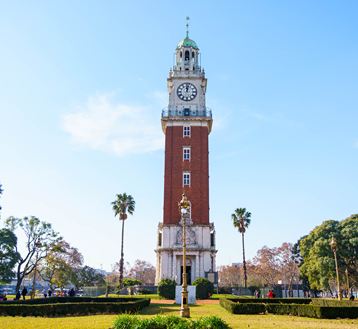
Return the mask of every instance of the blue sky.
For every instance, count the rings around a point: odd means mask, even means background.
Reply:
[[[131,193],[137,202],[135,214],[125,224],[125,260],[132,263],[139,258],[155,263],[156,227],[162,217],[163,197],[164,138],[160,123],[161,109],[167,105],[166,80],[176,45],[185,35],[185,16],[191,16],[190,36],[199,44],[208,80],[207,104],[213,111],[214,124],[210,139],[210,201],[211,219],[217,227],[218,265],[241,261],[241,248],[239,235],[232,226],[230,215],[236,207],[247,207],[252,213],[252,223],[246,235],[247,256],[251,259],[263,245],[274,247],[286,241],[293,242],[326,219],[342,219],[358,211],[358,98],[358,23],[356,16],[358,5],[356,1],[224,1],[192,1],[189,6],[170,1],[0,1],[0,180],[4,188],[1,217],[34,215],[53,224],[54,228],[83,253],[87,264],[109,270],[120,257],[120,222],[114,218],[110,203],[117,193]]]

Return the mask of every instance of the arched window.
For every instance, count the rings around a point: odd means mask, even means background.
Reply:
[[[192,55],[193,60],[195,57],[195,52],[193,50]]]
[[[189,60],[190,58],[190,53],[187,49],[185,52],[185,60]]]
[[[180,51],[180,58],[182,58],[182,51]]]

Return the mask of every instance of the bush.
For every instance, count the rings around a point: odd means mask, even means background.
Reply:
[[[128,297],[115,298],[111,297],[106,298],[98,297],[51,297],[47,298],[43,298],[24,300],[19,300],[17,301],[11,300],[1,303],[4,304],[44,304],[67,303],[82,303],[86,302],[105,303],[123,302],[134,301],[138,300],[138,298]]]
[[[206,299],[210,297],[213,293],[214,289],[213,283],[207,279],[206,278],[202,278],[198,277],[193,283],[194,286],[196,286],[196,298],[199,299]]]
[[[158,293],[160,297],[167,299],[175,299],[175,293],[176,285],[176,281],[169,279],[163,279],[159,282],[158,287]]]
[[[312,300],[309,298],[258,298],[260,299],[252,298],[235,298],[230,300],[240,303],[262,303],[269,304],[267,303],[282,304],[310,304]]]
[[[306,317],[326,319],[345,318],[358,318],[358,308],[356,307],[345,306],[337,307],[324,306],[310,305],[288,304],[267,304],[266,307],[267,312],[270,313],[284,315],[290,315]]]
[[[312,305],[323,306],[336,306],[340,307],[347,306],[351,306],[358,307],[358,302],[346,300],[340,300],[342,301],[337,300],[323,299],[317,298],[312,299]]]
[[[265,304],[261,303],[238,303],[228,299],[221,299],[220,301],[220,305],[231,313],[234,314],[256,314],[265,313],[266,309]]]
[[[229,326],[221,319],[215,316],[205,317],[201,318],[197,320],[189,320],[176,316],[162,316],[158,315],[152,318],[148,319],[142,319],[135,316],[121,315],[114,321],[114,329],[174,329],[206,329],[210,328],[221,329],[229,329]]]
[[[134,313],[147,306],[150,304],[150,299],[136,299],[135,301],[117,302],[93,302],[71,303],[38,304],[16,304],[18,305],[3,303],[0,304],[0,316],[41,316],[48,317],[55,316],[78,315],[105,314],[130,313]]]

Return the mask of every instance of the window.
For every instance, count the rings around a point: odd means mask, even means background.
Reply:
[[[187,62],[190,58],[190,53],[187,49],[187,51],[185,51],[185,59]]]
[[[191,127],[189,126],[184,126],[183,129],[183,137],[190,137],[191,135]]]
[[[161,231],[158,235],[158,246],[162,246],[162,234]]]
[[[190,147],[183,147],[183,160],[186,161],[184,160],[190,161],[190,151],[191,151]]]
[[[183,175],[183,187],[188,186],[190,186],[190,173],[186,172],[184,172]]]

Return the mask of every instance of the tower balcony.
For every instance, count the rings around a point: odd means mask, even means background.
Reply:
[[[168,122],[175,121],[203,121],[207,122],[209,133],[211,132],[212,124],[212,111],[210,108],[206,107],[198,109],[182,108],[177,109],[172,107],[167,107],[162,110],[162,120],[161,118],[163,132],[165,132]]]
[[[199,110],[193,109],[195,110],[193,110],[189,108],[178,109],[166,107],[162,111],[162,119],[176,118],[181,119],[204,118],[207,120],[211,120],[212,118],[212,111],[209,107],[205,107]]]

